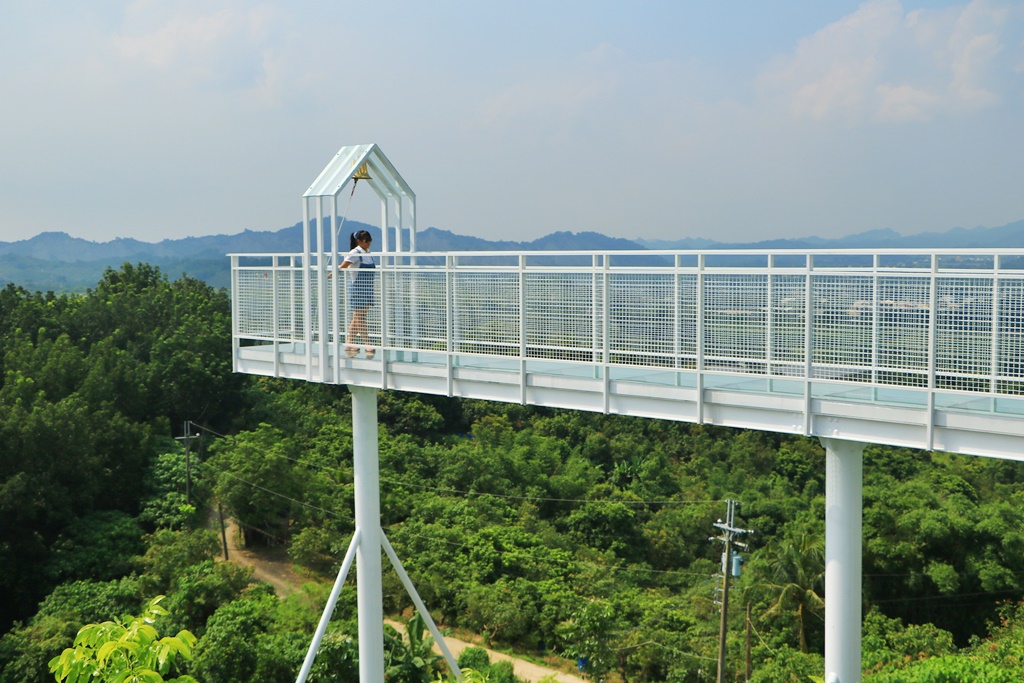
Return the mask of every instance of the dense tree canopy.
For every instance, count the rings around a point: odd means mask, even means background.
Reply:
[[[230,364],[230,306],[226,294],[186,277],[171,282],[154,267],[125,264],[84,295],[44,295],[9,286],[0,292],[0,600],[0,683],[54,680],[46,665],[69,647],[83,624],[131,624],[157,594],[166,596],[152,626],[161,633],[189,632],[198,640],[174,670],[204,683],[293,680],[353,530],[351,403],[346,388],[232,375]],[[780,681],[822,672],[824,461],[821,445],[811,439],[698,425],[387,392],[380,393],[382,524],[426,603],[442,624],[479,634],[489,645],[586,660],[585,675],[627,683],[706,680],[717,658],[721,545],[707,541],[728,499],[740,500],[740,524],[755,530],[744,575],[736,581],[726,655],[732,675],[742,671],[745,648],[742,611],[751,606],[753,681]],[[864,533],[866,682],[949,680],[1024,674],[1022,596],[1024,592],[1024,469],[1016,463],[874,446],[865,452]],[[312,583],[282,601],[245,569],[221,560],[218,534],[205,528],[218,503],[239,524],[245,544],[284,549]],[[310,680],[352,680],[358,669],[353,591],[345,590]],[[392,682],[431,680],[438,670],[418,621],[411,639],[388,632]],[[383,578],[388,612],[409,617],[411,602],[393,571]],[[511,669],[472,661],[476,678],[511,683]],[[203,438],[186,453],[178,437],[186,420]]]
[[[242,380],[230,372],[229,303],[225,294],[187,277],[171,282],[148,264],[126,265],[120,270],[109,270],[95,288],[84,295],[41,295],[10,285],[0,292],[0,512],[0,592],[9,598],[0,603],[0,627],[32,614],[38,601],[59,581],[76,578],[108,579],[125,573],[124,561],[138,550],[139,530],[133,521],[147,492],[142,485],[158,451],[157,438],[172,436],[186,418],[224,430],[240,417]]]

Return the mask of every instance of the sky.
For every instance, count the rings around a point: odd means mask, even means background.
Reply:
[[[517,0],[513,1],[183,0],[0,0],[0,241],[19,241],[49,230],[100,242],[124,237],[146,241],[280,229],[301,220],[302,194],[341,147],[375,142],[417,194],[417,224],[488,239],[529,240],[560,230],[645,239],[709,238],[729,242],[805,236],[835,237],[887,227],[904,234],[980,226],[993,227],[1024,219],[1024,0],[712,1]],[[377,223],[379,204],[364,190],[346,208],[348,218]]]

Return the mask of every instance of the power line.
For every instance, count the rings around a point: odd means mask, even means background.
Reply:
[[[226,435],[218,432],[208,427],[204,426],[189,420],[187,424],[194,426],[202,431],[207,432],[219,437],[228,439],[235,440],[235,437],[231,435]]]
[[[411,483],[381,477],[380,481],[396,485],[409,487],[449,494],[456,494],[466,496],[489,496],[501,499],[551,502],[584,503],[619,503],[627,505],[662,505],[717,504],[723,500],[696,500],[692,501],[678,500],[664,500],[644,501],[609,499],[581,499],[507,495],[485,492],[462,491],[462,490]]]
[[[345,517],[339,512],[320,507],[267,488],[261,485],[243,479],[229,472],[224,471],[222,474],[242,483],[297,504],[312,509],[317,510],[338,518],[353,521],[350,517]]]
[[[875,600],[869,600],[869,604],[887,604],[907,602],[923,602],[943,600],[951,600],[962,597],[971,597],[1006,594],[1022,594],[1021,589],[1003,589],[992,591],[983,591],[967,593],[943,594],[932,596],[925,596],[898,598]],[[979,604],[987,604],[985,603],[976,603]]]
[[[571,499],[505,495],[482,492],[474,492],[421,485],[381,478],[383,482],[449,494],[468,496],[489,496],[500,499],[584,503],[619,502],[634,504],[710,504],[722,501],[616,501],[592,499]],[[618,572],[657,574],[669,576],[704,576],[704,573],[675,570],[662,570],[640,567],[625,567],[610,565],[601,565],[583,560],[572,560],[558,563],[568,569],[571,562],[578,565]],[[306,508],[318,511],[343,521],[354,522],[351,516],[334,510],[330,510],[295,498],[241,478],[229,472],[222,473],[237,481]],[[905,602],[925,602],[986,595],[1020,594],[1020,589],[1002,589],[1004,590],[920,597],[871,600],[871,604],[889,604]],[[440,543],[460,548],[469,548],[466,544],[416,533],[401,527],[390,526],[384,528],[402,535]],[[865,576],[885,577],[928,576],[920,573],[902,574],[869,574]],[[321,469],[328,469],[315,464],[281,456],[298,464]],[[233,438],[197,424],[190,422],[194,426],[223,438]],[[728,575],[728,567],[724,565],[723,574]],[[550,562],[557,558],[542,558]],[[959,572],[966,576],[975,574]],[[737,533],[747,531],[736,529]],[[731,558],[726,557],[725,563]]]
[[[617,572],[652,574],[658,574],[670,576],[705,576],[704,572],[692,572],[677,570],[661,570],[643,567],[627,567],[611,565],[601,565],[583,560],[571,560],[559,565],[568,568],[570,563]],[[1001,589],[1003,590],[916,597],[870,600],[871,604],[885,604],[920,601],[947,600],[959,597],[970,597],[983,595],[1020,594],[1022,589]],[[228,472],[223,473],[230,478],[301,506],[319,511],[344,521],[354,521],[350,515],[318,506],[272,490],[241,478]],[[403,527],[391,525],[381,527],[388,531],[392,531],[398,534],[444,544],[459,548],[469,548],[470,546],[445,539],[412,532]],[[929,576],[921,573],[866,575],[867,576],[899,577],[906,576]],[[507,497],[494,494],[474,494],[470,491],[469,495],[490,495],[500,498]],[[960,575],[969,576],[978,574],[961,572]],[[549,557],[541,561],[557,561]],[[576,502],[605,502],[579,500]],[[975,605],[981,605],[989,603],[971,603]],[[1013,574],[1020,577],[1024,574]],[[708,501],[693,501],[703,503]],[[263,532],[255,527],[250,527]]]
[[[626,505],[656,506],[661,505],[711,505],[721,503],[723,499],[709,500],[630,500],[608,499],[584,499],[509,495],[486,492],[465,491],[451,488],[412,483],[384,477],[379,477],[381,482],[393,485],[432,491],[442,494],[482,497],[486,496],[508,500],[574,503],[618,503]],[[331,467],[289,457],[278,453],[277,456],[300,465],[321,470],[331,470]],[[234,440],[235,437],[221,434],[213,430],[194,423],[190,423],[198,428],[220,437]]]
[[[640,567],[630,567],[597,564],[586,560],[570,559],[563,560],[556,557],[545,556],[534,558],[550,568],[559,567],[567,570],[574,566],[623,573],[659,574],[669,576],[691,577],[696,576],[705,577],[706,573],[675,570],[662,570]],[[991,596],[1021,593],[1016,589],[1005,589],[997,591],[988,591],[931,596],[870,600],[871,604],[889,604],[905,602],[926,602],[944,600],[952,600],[959,597]],[[292,497],[225,472],[227,476],[243,484],[253,487],[301,506],[320,511],[340,520],[352,522],[352,517],[346,514],[318,506]],[[471,548],[469,545],[410,531],[404,527],[389,525],[381,528],[396,534],[396,539],[406,536],[444,544],[459,548]],[[255,530],[282,543],[287,541],[261,528],[252,525],[236,518],[238,524]],[[963,603],[939,607],[958,608],[968,606],[983,606],[991,603]],[[333,561],[338,558],[317,552],[319,556]]]
[[[673,576],[707,576],[702,572],[689,572],[677,570],[660,570],[641,567],[625,567],[610,565],[602,565],[584,560],[568,560],[563,562],[551,557],[534,558],[544,562],[547,561],[550,568],[553,562],[558,562],[560,566],[568,567],[572,564],[610,571],[668,575]],[[317,510],[341,520],[348,521],[354,521],[350,516],[309,503],[249,481],[225,471],[225,475],[241,483],[289,501],[301,506]],[[403,535],[441,543],[461,548],[470,548],[470,546],[445,539],[421,534],[393,525],[381,527],[397,534],[396,539]],[[547,546],[541,546],[551,551]]]

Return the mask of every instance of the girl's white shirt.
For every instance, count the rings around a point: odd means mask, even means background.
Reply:
[[[358,246],[353,249],[345,256],[344,261],[353,264],[346,269],[350,271],[349,276],[353,281],[358,275],[359,270],[364,263],[370,265],[376,265],[370,253],[360,246]]]

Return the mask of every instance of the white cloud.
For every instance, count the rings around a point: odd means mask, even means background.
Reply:
[[[934,0],[883,0],[808,10],[801,2],[757,11],[776,22],[745,33],[714,3],[692,12],[690,33],[672,28],[679,14],[644,14],[597,2],[583,18],[579,5],[531,3],[495,13],[487,3],[342,3],[326,0],[291,5],[277,0],[95,0],[63,8],[17,0],[20,17],[0,23],[0,51],[9,67],[0,71],[0,91],[19,106],[0,111],[0,228],[29,235],[41,229],[91,230],[91,235],[156,237],[286,225],[296,220],[296,198],[340,145],[379,142],[417,191],[421,223],[476,235],[534,237],[554,229],[629,231],[641,236],[684,236],[751,237],[916,224],[926,228],[1019,219],[1022,143],[1019,133],[1024,92],[1024,2],[978,2],[934,10]],[[75,180],[53,196],[54,169],[74,169]],[[376,220],[379,210],[371,205],[359,220]]]
[[[112,38],[113,48],[123,67],[139,67],[150,76],[154,74],[194,87],[211,87],[233,89],[255,89],[266,83],[269,57],[279,30],[274,26],[286,24],[283,12],[265,4],[252,6],[233,2],[211,3],[176,3],[172,5],[141,0],[126,8],[122,27]]]
[[[782,97],[786,107],[795,117],[816,120],[841,119],[846,120],[862,118],[870,107],[871,93],[885,70],[884,47],[899,28],[902,10],[897,0],[876,0],[861,6],[856,12],[800,41],[792,55],[778,60],[761,76],[759,86],[769,98]]]
[[[621,52],[608,45],[603,45],[560,68],[549,70],[503,88],[496,94],[486,99],[480,106],[480,114],[483,124],[488,127],[502,127],[539,120],[555,121],[560,125],[574,122],[615,93],[622,81],[616,63],[624,57]]]
[[[908,85],[895,86],[886,84],[882,84],[876,87],[876,93],[878,101],[878,119],[886,122],[924,121],[928,120],[928,113],[941,100],[938,95],[929,91]]]
[[[916,10],[907,14],[898,0],[872,0],[861,5],[856,11],[800,41],[791,55],[779,59],[761,74],[758,84],[767,101],[778,101],[796,119],[852,124],[922,122],[949,113],[990,108],[999,105],[1008,89],[1019,87],[1019,79],[1013,79],[1014,57],[1007,54],[1006,41],[1021,30],[1021,11],[989,0],[976,0],[964,6],[938,10]],[[1015,50],[1019,59],[1020,45]]]
[[[984,108],[996,104],[1002,98],[995,90],[997,86],[993,72],[997,65],[997,59],[1004,49],[999,33],[1011,15],[1006,9],[981,0],[970,4],[957,20],[949,39],[950,69],[952,77],[950,83],[950,95],[958,103],[969,108]]]
[[[175,17],[155,30],[139,34],[123,36],[116,41],[121,53],[129,59],[139,59],[151,66],[161,68],[168,68],[188,57],[207,54],[216,46],[231,28],[233,18],[226,10],[210,15],[195,17]]]

